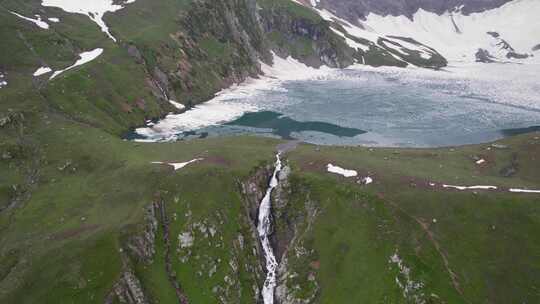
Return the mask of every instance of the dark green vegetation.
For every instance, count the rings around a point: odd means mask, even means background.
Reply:
[[[337,125],[323,122],[300,122],[287,117],[282,117],[282,114],[269,111],[263,111],[261,112],[247,113],[238,119],[226,124],[229,125],[234,125],[268,129],[272,129],[272,133],[277,135],[284,139],[291,139],[291,132],[316,131],[326,133],[342,137],[353,137],[365,133],[365,131],[353,128],[341,127]]]
[[[259,72],[255,59],[269,60],[269,45],[279,45],[281,37],[293,42],[289,53],[313,58],[317,51],[338,47],[335,58],[347,58],[342,39],[330,33],[322,20],[301,6],[282,1],[259,1],[263,17],[284,10],[292,23],[307,24],[326,38],[310,45],[295,33],[281,33],[256,23],[254,1],[159,1],[141,0],[105,19],[119,43],[113,43],[86,17],[39,6],[39,1],[0,1],[0,69],[10,83],[0,91],[0,303],[177,303],[185,297],[192,303],[255,303],[264,276],[252,213],[266,186],[278,140],[244,137],[198,140],[169,144],[140,144],[121,140],[118,136],[130,127],[175,110],[165,99],[173,97],[187,105],[202,101],[224,86]],[[531,303],[540,302],[540,197],[535,194],[511,194],[503,190],[510,187],[540,188],[540,143],[538,132],[503,140],[498,146],[482,145],[451,149],[409,150],[300,146],[283,156],[291,174],[284,174],[275,197],[275,233],[273,240],[282,262],[278,297],[286,303],[297,303],[296,299],[308,299],[310,303]],[[72,64],[79,53],[99,47],[106,50],[98,59],[48,82],[46,75],[33,80],[32,73],[43,64],[58,70]],[[63,21],[44,32],[8,13],[7,8],[29,16],[37,12],[60,17]],[[325,172],[329,162],[373,176],[375,183],[366,186]],[[485,184],[500,186],[501,191],[456,191],[430,186],[429,182],[464,185]],[[200,157],[204,159],[175,172],[169,166],[150,163],[155,161],[182,162]],[[482,166],[474,163],[479,157],[487,160]]]

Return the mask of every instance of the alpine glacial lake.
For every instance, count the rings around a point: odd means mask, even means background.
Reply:
[[[196,138],[250,134],[297,140],[324,145],[355,145],[397,147],[438,147],[488,142],[508,136],[540,130],[540,83],[537,79],[537,66],[523,69],[524,73],[515,73],[516,67],[505,67],[501,66],[488,71],[476,67],[454,71],[425,71],[401,69],[386,69],[344,70],[314,79],[282,81],[278,84],[260,89],[239,88],[223,95],[215,104],[204,105],[180,115],[172,115],[159,122],[150,122],[147,127],[138,129],[126,137],[130,139],[146,141],[181,140]]]

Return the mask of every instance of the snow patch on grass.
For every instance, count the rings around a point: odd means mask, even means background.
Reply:
[[[449,185],[443,184],[442,187],[445,188],[450,188],[459,190],[463,191],[464,190],[496,190],[499,188],[495,186],[476,185],[474,186],[463,186]]]
[[[161,164],[168,165],[173,167],[175,171],[179,170],[193,163],[198,162],[203,160],[203,158],[197,158],[186,162],[176,163],[158,162],[152,162],[152,164]]]
[[[480,165],[486,162],[484,159],[480,159],[475,162],[477,163],[475,164]]]
[[[33,74],[33,76],[36,77],[52,72],[52,69],[48,67],[39,67]]]
[[[365,185],[369,185],[369,184],[373,183],[373,178],[368,176],[368,177],[363,178],[361,181],[361,183]]]
[[[0,72],[0,88],[2,88],[6,86],[7,86],[8,83],[6,79],[4,74]]]
[[[20,18],[33,23],[39,27],[43,29],[49,29],[49,24],[45,23],[47,22],[42,21],[41,17],[39,15],[35,15],[36,17],[36,19],[30,18],[17,13],[12,11],[10,11],[10,13]]]
[[[522,189],[513,188],[509,189],[510,192],[517,193],[533,193],[540,194],[540,190],[534,190]]]
[[[335,166],[331,164],[328,164],[327,166],[327,170],[328,172],[344,176],[345,177],[355,177],[359,174],[356,172],[358,171],[345,169],[338,166]]]
[[[102,17],[109,12],[114,12],[124,8],[124,6],[115,4],[113,0],[42,0],[42,6],[51,7],[57,7],[69,13],[76,13],[86,15],[100,27],[102,31],[114,41],[118,41],[110,32],[108,27]],[[127,4],[135,2],[135,0],[130,0],[123,3]]]
[[[186,109],[185,108],[185,106],[184,105],[173,100],[169,100],[169,104],[170,103],[175,107],[180,110]]]
[[[51,77],[50,76],[50,80],[54,79],[55,78],[62,73],[70,70],[78,66],[80,66],[89,62],[92,61],[98,57],[103,53],[103,49],[101,48],[97,48],[97,49],[79,54],[80,59],[76,61],[73,65],[65,69],[59,71],[55,71]]]

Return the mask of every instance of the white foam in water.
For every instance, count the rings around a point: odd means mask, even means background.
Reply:
[[[272,226],[271,199],[271,195],[273,191],[278,185],[279,182],[277,177],[282,168],[282,165],[279,152],[276,156],[275,168],[265,195],[261,201],[259,207],[257,231],[258,231],[259,239],[261,243],[266,263],[266,278],[261,292],[263,297],[263,304],[274,304],[274,291],[277,284],[276,279],[276,271],[278,264],[270,242],[270,236],[273,231]]]
[[[100,56],[103,52],[103,49],[99,48],[97,48],[97,49],[79,54],[80,59],[76,61],[73,65],[65,69],[57,71],[56,70],[50,78],[50,80],[51,80],[55,78],[62,73],[87,63],[95,59]]]
[[[76,13],[86,15],[100,27],[102,31],[114,41],[117,41],[110,32],[108,27],[103,19],[104,14],[108,12],[114,12],[123,8],[125,6],[113,4],[113,0],[42,0],[42,6],[53,7],[57,7],[69,13]],[[135,2],[135,0],[128,0],[123,3],[127,4]]]

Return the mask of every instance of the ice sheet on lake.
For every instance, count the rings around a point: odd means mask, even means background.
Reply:
[[[263,74],[258,78],[250,78],[239,85],[235,85],[216,94],[216,97],[209,101],[196,106],[181,114],[170,114],[153,126],[136,129],[136,133],[147,138],[139,141],[164,141],[175,140],[179,133],[218,124],[236,119],[245,113],[257,111],[264,107],[256,100],[247,99],[262,92],[281,90],[283,82],[299,80],[314,80],[327,79],[332,70],[328,68],[317,69],[309,67],[290,57],[284,58],[274,55],[273,65],[260,64]]]

